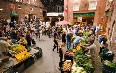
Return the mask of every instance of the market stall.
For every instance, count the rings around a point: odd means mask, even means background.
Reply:
[[[115,73],[116,71],[116,63],[114,62],[113,61],[114,57],[114,53],[107,48],[105,48],[101,50],[100,54],[102,65],[102,70],[103,72],[101,73]]]
[[[61,71],[62,69],[62,73],[68,72],[69,73],[93,73],[95,69],[93,63],[91,56],[91,55],[88,49],[83,48],[82,46],[88,47],[89,46],[88,41],[89,38],[93,37],[91,34],[91,37],[87,37],[92,33],[88,31],[83,31],[83,33],[81,33],[73,34],[73,40],[72,38],[73,42],[73,48],[68,49],[65,53],[64,56],[64,62],[63,60]]]
[[[35,61],[36,63],[36,60],[42,57],[42,49],[38,47],[33,48],[27,47],[31,49],[29,51],[26,47],[19,43],[15,44],[11,43],[13,44],[8,43],[9,42],[5,43],[4,44],[5,45],[6,45],[5,49],[4,47],[0,47],[2,51],[0,53],[0,73],[4,72],[5,73],[12,73],[16,72],[20,73],[27,68],[33,64],[34,64]],[[9,44],[11,45],[9,46],[8,44]],[[3,42],[2,44],[3,45]]]
[[[72,49],[70,49],[67,51],[66,51],[64,59],[65,59],[64,63],[65,62],[64,64],[63,62],[62,71],[64,72],[68,71],[70,73],[93,73],[94,69],[92,61],[90,54],[88,54],[86,49],[84,49],[79,45],[83,45],[87,44],[85,40],[82,40],[77,43],[79,44],[76,44],[76,48]],[[70,63],[66,63],[68,61],[66,60],[70,61]]]

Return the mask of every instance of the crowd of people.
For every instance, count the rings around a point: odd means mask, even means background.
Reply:
[[[22,41],[26,41],[26,42],[22,44],[27,47],[28,44],[29,48],[31,46],[36,44],[36,43],[33,36],[34,36],[41,41],[41,40],[44,41],[43,35],[45,35],[49,37],[49,38],[53,37],[54,38],[53,43],[54,43],[52,51],[53,49],[53,52],[56,48],[57,49],[57,53],[59,53],[60,61],[60,62],[63,61],[64,51],[64,46],[67,46],[67,50],[71,49],[72,48],[76,48],[77,43],[78,42],[73,40],[78,37],[79,39],[83,40],[83,38],[87,38],[88,47],[84,46],[80,46],[86,49],[88,52],[89,50],[93,58],[93,61],[96,61],[96,58],[94,57],[98,57],[97,48],[97,47],[94,43],[96,36],[96,28],[93,27],[95,26],[89,25],[84,25],[84,24],[82,25],[76,24],[72,26],[66,25],[59,25],[57,24],[54,26],[49,25],[51,24],[45,25],[39,22],[34,21],[32,22],[27,23],[21,22],[23,23],[18,24],[15,22],[10,22],[9,24],[5,22],[5,19],[4,22],[1,26],[0,24],[0,37],[8,37],[6,38],[11,39],[12,42],[16,43],[18,40],[18,42]],[[100,51],[106,47],[107,47],[107,40],[105,35],[102,35],[98,37],[98,42],[101,44]],[[59,40],[63,41],[60,44]],[[27,45],[24,44],[28,43],[27,44]],[[88,37],[85,37],[86,36]]]

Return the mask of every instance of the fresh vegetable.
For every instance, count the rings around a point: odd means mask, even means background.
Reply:
[[[71,71],[71,62],[65,61],[63,64],[63,69],[62,67],[63,71]]]
[[[22,61],[28,58],[29,56],[30,58],[30,56],[29,52],[25,51],[24,51],[20,53],[15,55],[15,56],[18,61]]]
[[[25,46],[20,45],[18,44],[14,44],[16,45],[12,45],[10,49],[11,50],[16,52],[17,53],[21,52],[22,51],[26,50]]]
[[[77,67],[81,67],[85,69],[84,70],[88,73],[92,73],[94,69],[94,68],[89,58],[87,57],[89,56],[86,56],[83,49],[80,49],[82,50],[78,50],[75,54],[74,56],[74,60],[75,62]],[[75,71],[77,72],[73,71],[73,73],[82,73],[77,71]]]
[[[71,73],[87,73],[84,69],[83,67],[80,67],[75,64],[77,63],[74,63],[72,67],[72,69]]]
[[[111,67],[115,67],[116,69],[116,63],[106,60],[105,63],[105,65],[107,65]]]

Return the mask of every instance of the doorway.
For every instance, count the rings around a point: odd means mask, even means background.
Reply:
[[[33,14],[29,14],[29,23],[32,19],[33,21]]]

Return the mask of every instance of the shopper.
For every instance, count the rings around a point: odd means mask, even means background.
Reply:
[[[29,30],[26,35],[26,38],[28,46],[31,46],[31,36]]]
[[[64,49],[63,48],[63,44],[61,44],[59,48],[59,52],[60,62],[62,62],[63,58]]]
[[[70,49],[71,45],[71,36],[68,32],[67,37],[67,49]]]
[[[102,51],[102,50],[107,48],[108,46],[107,42],[106,44],[107,40],[106,35],[102,35],[101,40],[100,46],[100,50],[99,55]]]
[[[14,22],[12,21],[9,23],[10,27],[16,28],[15,27]]]
[[[53,41],[54,43],[53,50],[53,52],[55,48],[56,49],[57,47],[57,52],[58,54],[58,42],[55,38]]]
[[[40,40],[44,41],[43,36],[43,30],[41,28],[40,33]]]
[[[54,33],[54,39],[57,38],[57,34],[58,35],[56,31]]]
[[[36,40],[38,37],[38,30],[36,26],[34,32],[35,32]]]
[[[15,28],[11,28],[10,35],[11,40],[12,39],[16,39],[17,35],[15,30],[13,29]]]
[[[47,32],[49,38],[51,38],[51,29],[49,28]]]
[[[66,34],[67,33],[63,32],[62,37],[62,44],[65,45],[66,43]]]

